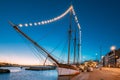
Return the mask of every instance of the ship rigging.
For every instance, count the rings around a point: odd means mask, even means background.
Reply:
[[[39,49],[46,58],[44,62],[45,65],[47,59],[51,61],[57,66],[58,74],[61,75],[66,75],[77,74],[79,73],[79,69],[78,67],[80,63],[81,59],[81,29],[80,25],[78,21],[78,19],[74,10],[73,6],[71,5],[64,13],[59,16],[56,17],[51,19],[40,21],[32,23],[18,24],[17,25],[12,23],[13,22],[9,22],[18,33],[19,33],[29,41],[35,46]],[[38,26],[52,23],[59,20],[68,14],[68,13],[70,14],[69,21],[68,39],[68,52],[67,63],[62,63],[58,61],[55,57],[53,57],[49,51],[46,51],[48,50],[44,48],[30,37],[23,32],[23,31],[18,28],[20,28],[26,26],[24,27],[34,26]],[[74,52],[73,59],[73,63],[70,62],[71,50],[71,46],[72,34],[74,31]],[[77,26],[73,31],[72,28],[72,22],[74,16],[75,24],[76,22]],[[78,35],[77,33],[78,31]]]

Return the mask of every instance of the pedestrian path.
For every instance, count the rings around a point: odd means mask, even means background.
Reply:
[[[87,72],[82,72],[81,74],[76,76],[71,79],[72,80],[88,80],[89,76],[89,73]]]
[[[120,73],[120,68],[103,68],[101,69],[107,72],[108,71],[112,73],[112,72],[119,73]]]
[[[102,70],[98,69],[94,69],[94,71],[92,72],[83,72],[80,74],[76,76],[69,80],[120,80],[120,69],[116,68],[102,68]]]

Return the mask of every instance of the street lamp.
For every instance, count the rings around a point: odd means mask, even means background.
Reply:
[[[97,63],[97,58],[98,54],[96,52],[96,61]]]
[[[114,60],[115,64],[114,62],[116,68],[116,53],[115,52],[116,46],[111,46],[110,50],[111,48],[111,52],[112,50],[114,54]]]
[[[111,51],[114,51],[116,48],[116,46],[111,46],[110,50],[111,48]]]
[[[105,56],[100,57],[103,59],[104,57]]]

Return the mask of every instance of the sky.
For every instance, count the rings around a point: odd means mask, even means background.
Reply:
[[[16,0],[0,0],[0,61],[3,62],[8,62],[22,64],[43,64],[42,57],[40,61],[35,55],[36,55],[35,51],[32,46],[32,44],[28,41],[12,28],[8,22],[8,21],[12,21],[14,24],[25,23],[41,21],[50,19],[60,15],[64,12],[69,8],[70,4],[72,4],[76,13],[79,22],[81,27],[82,35],[82,45],[81,43],[82,51],[82,60],[96,59],[96,54],[97,52],[98,56],[99,59],[100,51],[100,46],[101,48],[102,55],[104,55],[110,52],[110,46],[115,45],[117,50],[118,49],[120,48],[120,36],[119,38],[120,30],[120,26],[119,28],[120,22],[120,4],[119,6],[120,1],[118,0],[73,0],[71,3],[71,0]],[[35,27],[36,26],[30,27],[24,27],[20,28],[20,29],[46,49],[47,51],[52,52],[56,46],[56,45],[61,44],[53,53],[56,57],[61,57],[61,59],[68,59],[66,58],[67,53],[65,53],[66,49],[64,51],[63,49],[63,54],[61,53],[63,48],[62,49],[62,45],[67,46],[66,41],[67,34],[67,30],[69,26],[69,14],[67,15],[61,19],[53,23],[48,24]],[[74,21],[73,24],[75,26]],[[62,43],[59,42],[61,41]]]

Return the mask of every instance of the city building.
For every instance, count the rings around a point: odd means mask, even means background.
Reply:
[[[112,51],[111,51],[104,56],[102,60],[104,68],[105,67],[120,67],[120,49]]]

